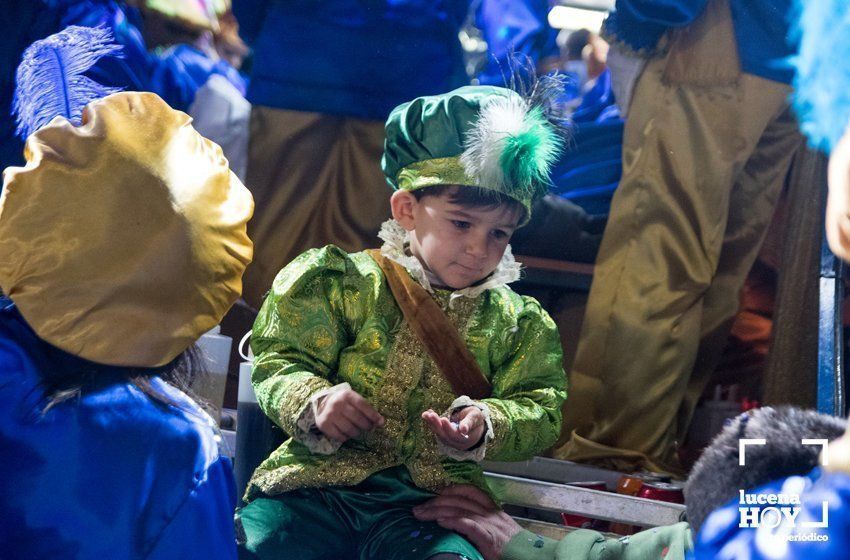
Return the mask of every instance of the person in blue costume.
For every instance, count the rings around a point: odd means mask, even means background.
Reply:
[[[622,470],[648,469],[683,475],[677,452],[687,432],[694,409],[720,356],[739,303],[739,293],[762,243],[793,156],[802,141],[789,101],[793,71],[786,58],[796,50],[787,37],[790,0],[667,0],[653,3],[619,0],[603,31],[615,51],[629,52],[632,59],[644,61],[636,75],[632,97],[617,99],[627,111],[623,142],[623,174],[614,197],[598,256],[576,358],[570,377],[572,406],[567,407],[564,436],[570,439],[554,453],[557,457]]]
[[[214,75],[223,76],[243,97],[247,89],[247,81],[237,70],[224,60],[215,60],[194,45],[184,43],[172,46],[164,51],[158,57],[159,62],[152,73],[152,83],[162,94],[163,99],[176,109],[187,111],[194,100],[197,92]]]
[[[392,108],[415,97],[446,92],[469,83],[458,34],[471,16],[507,75],[511,72],[506,55],[511,51],[537,58],[544,46],[555,49],[546,22],[548,3],[544,0],[449,0],[442,2],[419,0],[351,0],[274,2],[269,0],[234,0],[233,7],[243,40],[254,49],[247,99],[252,103],[247,178],[259,208],[249,228],[259,250],[245,277],[245,300],[257,309],[277,272],[305,249],[333,243],[351,252],[370,246],[390,209],[380,162],[384,140],[384,123]],[[494,62],[486,67],[482,82],[503,84],[499,64]]]
[[[820,454],[820,466],[787,476],[775,478],[754,488],[742,487],[737,496],[700,521],[694,551],[694,559],[741,560],[820,560],[844,558],[850,547],[850,435],[846,431],[843,436],[830,442]],[[777,454],[775,445],[773,457],[759,451],[762,457],[752,458],[757,470],[769,463],[784,470],[795,461],[786,454]],[[789,514],[764,513],[772,502],[777,503],[784,498]],[[815,456],[821,448],[810,445],[808,453]],[[800,455],[802,446],[795,441],[793,454]],[[755,447],[748,447],[747,453],[756,451]],[[742,509],[750,516],[742,518]],[[700,488],[694,487],[693,493],[701,492]],[[757,514],[759,521],[757,525],[753,522]],[[716,472],[707,476],[717,477]]]
[[[60,28],[75,25],[91,27],[103,26],[112,31],[115,40],[123,49],[123,57],[105,60],[90,71],[90,77],[105,85],[112,85],[135,91],[151,91],[156,93],[174,108],[186,112],[190,106],[198,89],[213,75],[223,75],[240,93],[245,94],[247,86],[245,78],[225,60],[218,59],[211,46],[204,49],[203,35],[217,22],[214,14],[209,14],[205,29],[203,22],[188,22],[174,14],[161,12],[158,6],[143,1],[101,0],[44,0],[61,13]],[[176,7],[203,5],[191,0],[179,0],[171,3]]]
[[[111,32],[115,42],[122,46],[122,56],[103,58],[86,74],[99,83],[131,91],[151,91],[158,94],[174,108],[183,111],[188,110],[198,89],[205,84],[211,75],[222,75],[239,90],[244,93],[246,87],[245,80],[234,68],[224,61],[211,59],[209,55],[190,45],[181,45],[162,54],[149,53],[148,49],[157,46],[144,36],[145,18],[165,18],[152,10],[147,10],[144,15],[134,3],[121,0],[35,0],[11,3],[13,12],[0,24],[1,41],[6,48],[0,50],[0,113],[10,115],[12,95],[14,90],[14,70],[19,63],[23,52],[31,43],[72,25],[88,27],[103,26]],[[23,164],[23,141],[15,137],[12,119],[0,119],[0,168]]]
[[[0,555],[5,558],[154,559],[194,558],[235,559],[236,550],[232,519],[236,499],[231,462],[219,451],[220,436],[213,421],[185,392],[193,375],[191,345],[218,322],[240,293],[241,277],[253,250],[245,229],[253,207],[250,194],[230,171],[218,147],[197,134],[188,118],[151,93],[111,92],[81,74],[101,56],[116,51],[104,29],[73,27],[31,46],[17,75],[19,125],[28,132],[25,167],[6,168],[0,204],[0,367]]]

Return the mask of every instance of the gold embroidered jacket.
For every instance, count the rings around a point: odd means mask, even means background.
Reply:
[[[245,496],[272,495],[303,487],[357,484],[378,470],[405,464],[417,486],[434,491],[451,483],[471,483],[486,488],[480,467],[472,461],[457,461],[438,454],[436,439],[419,417],[428,407],[440,412],[448,409],[456,396],[404,320],[378,265],[366,252],[348,254],[333,245],[303,253],[279,273],[254,325],[251,344],[255,357],[252,378],[259,404],[265,413],[287,433],[294,436],[278,448],[255,471]],[[495,437],[487,443],[486,459],[503,461],[524,460],[552,445],[560,433],[562,403],[566,396],[561,344],[554,322],[533,298],[520,296],[503,284],[473,297],[458,296],[445,289],[432,292],[458,330],[493,387],[492,398],[483,399],[489,409]],[[385,425],[347,442],[331,455],[314,454],[299,440],[297,421],[314,394],[344,381],[365,398],[385,417]]]

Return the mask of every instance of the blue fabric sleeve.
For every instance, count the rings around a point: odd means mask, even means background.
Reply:
[[[209,79],[214,73],[223,76],[244,96],[246,89],[246,82],[239,72],[224,60],[215,61],[191,45],[181,44],[167,50],[152,59],[152,70],[148,89],[158,94],[173,108],[187,112],[194,99],[196,93]]]
[[[616,0],[616,11],[626,14],[629,20],[637,25],[648,23],[660,24],[666,27],[680,27],[688,24],[695,20],[697,16],[701,14],[707,5],[707,0]]]
[[[615,10],[609,17],[605,24],[606,33],[612,35],[633,49],[639,51],[654,48],[661,36],[671,27],[680,27],[690,24],[701,14],[707,4],[707,0],[617,0]]]
[[[834,148],[850,122],[850,32],[850,4],[845,0],[797,0],[798,17],[792,19],[797,22],[797,30],[800,40],[799,56],[792,60],[796,71],[794,104],[801,121],[801,128],[813,146],[828,152]]]
[[[165,528],[146,557],[149,560],[172,560],[176,558],[202,558],[206,560],[235,560],[237,556],[233,517],[235,506],[235,484],[230,460],[222,457],[210,466],[204,479],[191,491],[175,516]]]
[[[240,36],[247,45],[252,46],[254,42],[259,34],[266,16],[271,0],[233,0],[232,5],[233,13],[239,24],[239,32]]]
[[[557,46],[555,42],[555,31],[548,26],[547,19],[549,6],[547,0],[482,0],[475,15],[476,25],[481,31],[489,49],[487,65],[478,77],[481,85],[505,86],[504,76],[509,76],[511,67],[508,58],[513,54],[529,57],[535,63],[542,58],[557,54]]]

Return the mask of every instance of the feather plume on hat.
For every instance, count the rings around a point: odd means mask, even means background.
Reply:
[[[467,133],[461,161],[469,175],[478,178],[482,185],[504,192],[513,189],[527,196],[543,196],[549,184],[549,173],[563,149],[569,127],[568,121],[558,100],[564,89],[564,76],[557,74],[536,77],[530,60],[523,62],[511,60],[510,79],[505,80],[509,89],[516,92],[518,96],[492,98],[482,106],[477,122]]]
[[[549,174],[566,143],[569,127],[558,99],[563,91],[563,76],[554,75],[537,78],[521,78],[534,74],[512,68],[509,88],[489,86],[465,86],[444,94],[420,97],[396,107],[387,120],[385,146],[382,167],[389,184],[393,189],[414,190],[436,185],[455,185],[489,189],[519,201],[527,212],[521,223],[526,223],[535,199],[545,194],[550,185]]]
[[[23,140],[57,116],[63,116],[75,125],[80,125],[83,109],[90,102],[121,90],[121,88],[103,86],[83,74],[91,68],[104,56],[121,56],[121,46],[112,42],[112,34],[104,27],[70,26],[60,32],[35,42],[26,49],[16,73],[16,87],[13,104],[13,111],[17,116],[17,133]]]
[[[254,207],[250,193],[230,170],[220,148],[196,132],[188,115],[173,109],[153,92],[119,92],[101,86],[82,74],[104,55],[117,53],[105,28],[72,27],[30,46],[17,73],[16,107],[21,134],[27,135],[26,166],[6,168],[0,204],[0,292],[9,297],[38,337],[59,349],[92,362],[125,367],[159,367],[169,363],[219,321],[241,292],[241,276],[252,257],[252,245],[245,228]]]

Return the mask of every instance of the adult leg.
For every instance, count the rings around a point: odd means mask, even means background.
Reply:
[[[684,441],[696,405],[718,364],[740,301],[740,294],[747,276],[757,257],[770,223],[793,157],[803,142],[790,107],[785,107],[770,124],[760,139],[753,154],[747,162],[731,192],[728,219],[720,259],[715,276],[703,299],[703,312],[700,343],[692,374],[678,416],[677,441]],[[776,88],[775,84],[765,80],[764,88]]]
[[[651,60],[639,80],[625,132],[623,154],[624,174],[614,200],[599,254],[571,382],[565,422],[574,429],[570,441],[555,453],[559,457],[580,461],[596,461],[622,470],[642,466],[655,470],[680,472],[675,453],[679,409],[686,392],[703,330],[703,297],[712,285],[721,257],[733,186],[766,129],[786,104],[787,87],[746,75],[717,86],[671,81],[666,59]]]
[[[376,235],[381,223],[389,217],[389,192],[380,165],[384,135],[382,122],[303,112],[254,107],[252,112],[246,185],[255,197],[255,213],[248,226],[248,232],[255,245],[254,259],[245,273],[243,295],[249,304],[257,309],[279,270],[304,250],[333,243],[348,251],[359,250],[379,244]]]

